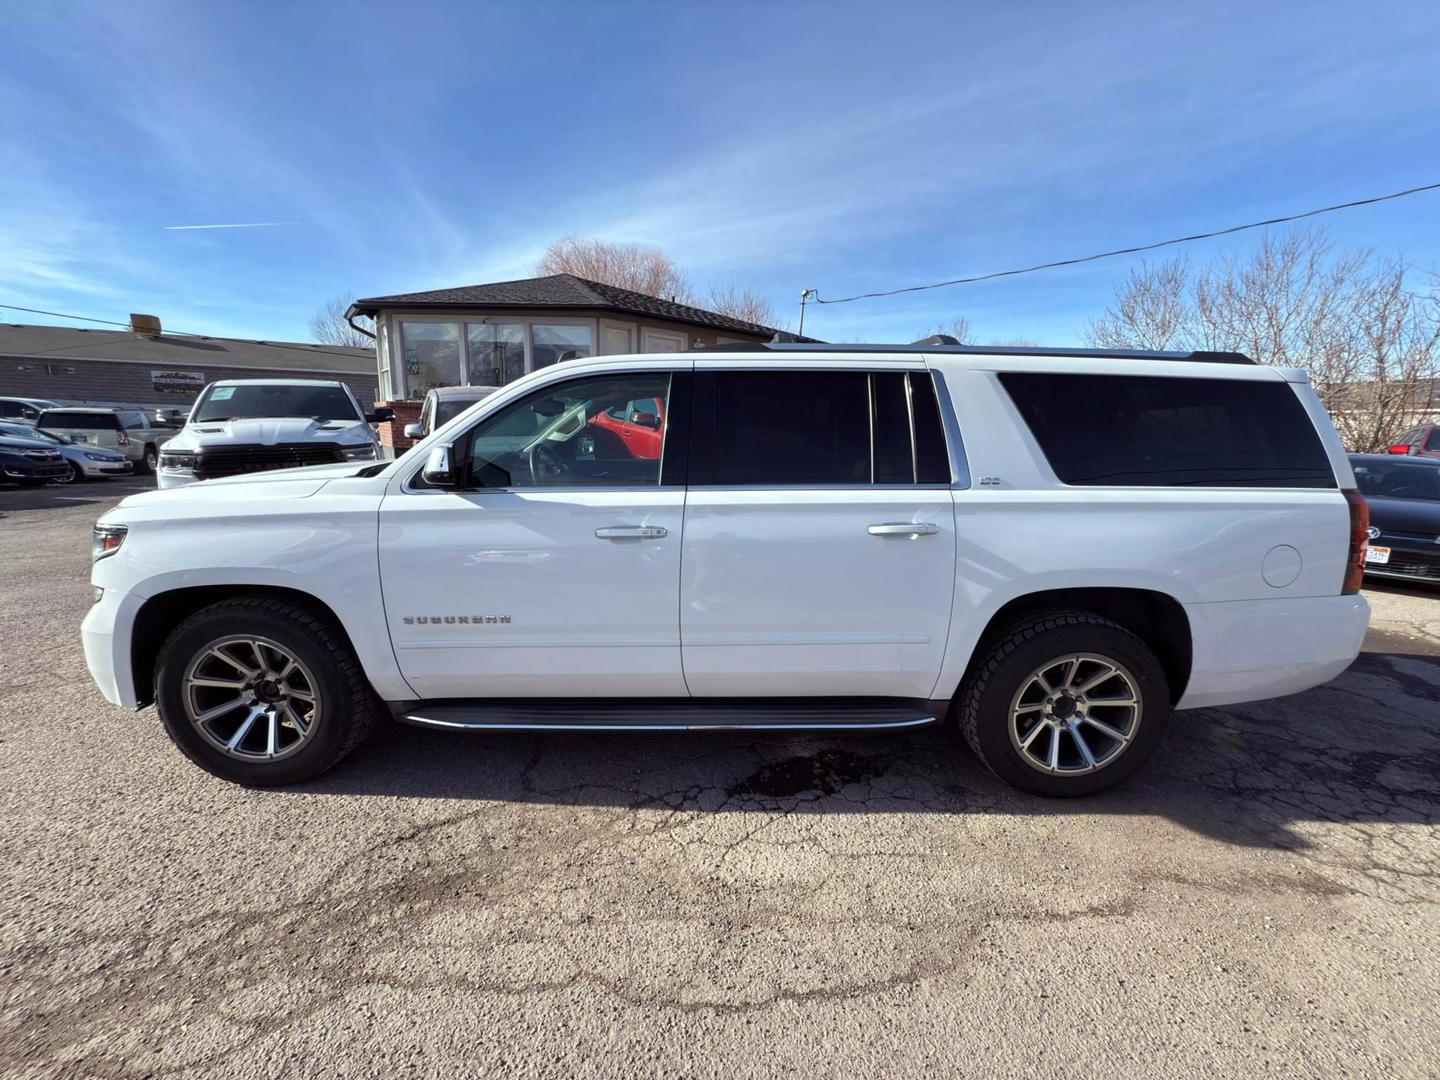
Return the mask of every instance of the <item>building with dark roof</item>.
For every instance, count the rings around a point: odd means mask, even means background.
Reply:
[[[575,357],[650,352],[676,352],[704,346],[769,341],[776,329],[707,310],[567,274],[558,275],[356,300],[347,314],[368,316],[376,322],[379,385],[382,397],[416,400],[432,387],[451,385],[500,385],[530,371]]]
[[[133,315],[131,330],[111,330],[0,323],[0,396],[45,399],[67,404],[113,404],[188,407],[207,383],[221,379],[272,378],[334,379],[347,383],[364,405],[376,400],[375,352],[370,349],[163,333],[157,318]]]

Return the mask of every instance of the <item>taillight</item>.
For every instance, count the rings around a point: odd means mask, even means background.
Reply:
[[[122,446],[127,445],[129,441],[128,436],[124,431],[116,431],[117,440],[117,444]]]
[[[1354,594],[1359,592],[1362,586],[1368,537],[1369,517],[1368,506],[1363,496],[1355,489],[1343,491],[1348,504],[1349,512],[1350,542],[1342,594]]]
[[[1407,444],[1393,444],[1388,447],[1388,453],[1394,455],[1408,455],[1411,447]]]

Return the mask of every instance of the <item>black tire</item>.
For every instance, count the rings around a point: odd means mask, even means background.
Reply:
[[[141,459],[136,464],[136,473],[144,475],[153,474],[158,465],[158,453],[155,446],[151,444],[146,444],[142,453]]]
[[[1148,761],[1163,738],[1171,710],[1168,682],[1163,668],[1153,651],[1139,638],[1113,621],[1083,610],[1064,609],[1034,613],[1004,627],[983,640],[957,695],[957,712],[961,732],[973,752],[997,776],[1023,791],[1047,797],[1074,797],[1098,793],[1126,781]],[[1048,661],[1078,653],[1097,654],[1119,662],[1133,678],[1140,703],[1139,720],[1130,740],[1113,758],[1094,771],[1070,775],[1048,772],[1030,763],[1015,744],[1010,728],[1012,704],[1033,673]]]
[[[334,622],[299,604],[260,596],[223,601],[203,609],[183,621],[171,634],[160,650],[155,672],[155,701],[170,740],[193,762],[214,775],[245,786],[266,787],[295,783],[323,774],[364,741],[376,725],[381,710],[350,645]],[[222,636],[252,633],[280,644],[308,667],[314,678],[314,690],[324,707],[315,729],[293,755],[276,761],[238,760],[207,740],[190,720],[185,709],[182,684],[188,664],[209,644]]]
[[[79,465],[73,462],[67,462],[70,472],[68,476],[53,479],[51,482],[55,484],[66,485],[85,482],[86,477],[84,471]]]

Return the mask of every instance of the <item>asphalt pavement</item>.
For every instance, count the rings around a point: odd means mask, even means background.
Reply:
[[[77,629],[90,600],[88,528],[98,514],[142,479],[0,493],[0,1066],[16,1076],[857,1076],[1437,1075],[1440,1033],[1440,591],[1369,589],[1376,617],[1364,656],[1333,684],[1284,700],[1178,714],[1156,759],[1123,790],[1079,802],[1040,801],[1004,788],[945,731],[857,737],[450,735],[393,726],[320,781],[281,791],[246,791],[204,775],[170,746],[152,709],[127,714],[102,701],[85,671]]]

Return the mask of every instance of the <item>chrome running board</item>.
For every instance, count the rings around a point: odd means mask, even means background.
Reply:
[[[676,732],[707,731],[870,731],[914,728],[937,723],[950,703],[887,699],[751,699],[499,700],[414,703],[399,714],[399,719],[416,726],[452,730],[542,732],[546,731],[587,732],[616,731]]]

